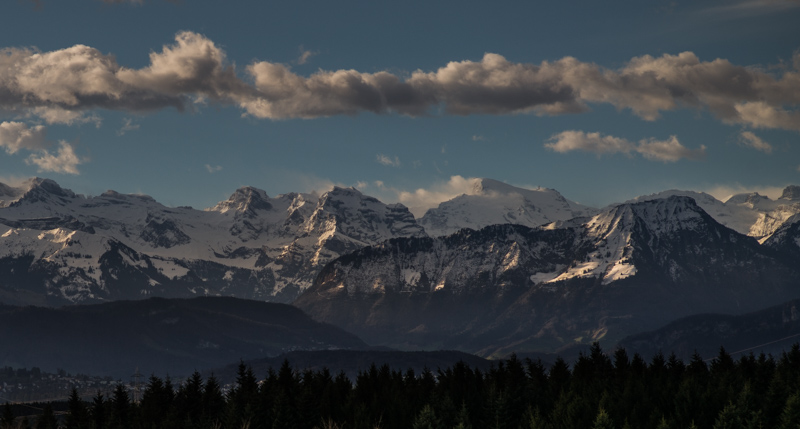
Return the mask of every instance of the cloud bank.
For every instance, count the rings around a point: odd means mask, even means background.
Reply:
[[[556,152],[565,153],[578,150],[594,153],[598,155],[621,153],[629,155],[637,153],[648,159],[666,162],[675,162],[682,159],[695,160],[704,159],[706,152],[706,147],[702,144],[699,149],[689,149],[682,145],[674,135],[665,140],[658,140],[653,138],[640,140],[637,144],[622,138],[606,135],[602,135],[598,132],[588,133],[581,131],[565,131],[551,137],[544,146]]]
[[[555,115],[585,112],[594,104],[609,104],[648,120],[656,120],[663,112],[679,109],[707,110],[724,122],[758,128],[800,130],[800,52],[794,56],[793,66],[777,73],[734,64],[724,59],[701,61],[692,51],[671,55],[634,57],[618,70],[568,57],[538,64],[512,62],[498,54],[486,53],[480,61],[453,61],[434,71],[415,71],[406,77],[388,72],[365,73],[354,70],[321,70],[307,77],[294,73],[288,65],[256,60],[239,72],[226,58],[225,52],[208,38],[193,32],[178,32],[174,42],[150,54],[150,64],[138,70],[118,65],[114,56],[82,44],[56,51],[40,52],[34,49],[10,48],[0,49],[0,110],[29,111],[46,118],[47,112],[61,112],[62,123],[78,112],[96,109],[143,111],[170,108],[190,111],[199,99],[240,107],[248,115],[265,119],[309,118],[370,112],[378,114],[393,113],[414,116],[442,113],[456,115],[491,114],[496,115],[519,114]]]

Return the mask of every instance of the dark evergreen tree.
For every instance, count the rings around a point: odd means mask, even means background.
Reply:
[[[3,429],[12,429],[14,425],[15,421],[15,416],[9,402],[5,402],[3,409],[2,416],[0,419],[0,427]]]
[[[205,426],[212,427],[216,426],[222,422],[225,408],[225,398],[223,394],[219,383],[213,374],[207,379],[203,390],[202,405],[202,420]]]
[[[457,417],[455,423],[454,429],[472,429],[472,427],[469,412],[467,408],[466,403],[462,403],[462,405],[460,409]]]
[[[180,386],[175,394],[174,405],[174,412],[176,420],[183,423],[183,426],[190,427],[196,427],[201,425],[203,414],[202,400],[203,398],[203,382],[202,377],[199,372],[194,371],[192,375]]]
[[[735,404],[729,402],[719,413],[714,424],[713,429],[742,429],[744,421],[742,414]]]
[[[778,420],[778,424],[777,429],[797,429],[800,425],[800,391],[791,395],[786,401],[783,410]]]
[[[614,429],[615,427],[611,418],[607,412],[603,408],[599,408],[598,412],[593,424],[592,429]]]
[[[108,405],[102,393],[99,390],[92,400],[91,415],[92,425],[93,429],[103,429],[107,427],[108,419]]]
[[[58,422],[55,415],[51,405],[48,403],[44,405],[42,413],[37,420],[36,429],[58,429]]]
[[[68,401],[68,410],[69,412],[66,418],[65,429],[87,429],[91,426],[88,409],[86,405],[79,395],[77,389],[73,386]]]
[[[112,412],[111,419],[111,429],[123,429],[132,427],[131,405],[127,389],[123,384],[117,384],[114,390],[111,401],[111,408]]]
[[[433,408],[428,404],[426,404],[419,413],[414,420],[412,428],[415,429],[442,429],[442,425],[437,417]]]

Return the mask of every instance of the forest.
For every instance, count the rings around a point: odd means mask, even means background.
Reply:
[[[552,365],[514,356],[498,362],[488,371],[479,371],[460,361],[451,367],[417,373],[373,365],[351,381],[344,373],[332,374],[328,369],[295,371],[288,360],[260,380],[246,363],[239,364],[236,384],[225,390],[213,375],[205,378],[197,371],[177,386],[168,378],[150,377],[139,398],[133,398],[126,388],[119,384],[109,398],[98,392],[90,401],[82,400],[74,389],[63,415],[56,415],[48,405],[39,417],[15,416],[10,404],[3,406],[1,428],[134,429],[168,428],[251,429],[452,429],[517,429],[628,428],[687,429],[757,428],[800,429],[800,346],[796,344],[779,356],[750,354],[735,359],[722,347],[716,357],[706,362],[697,354],[688,362],[658,353],[648,361],[636,354],[630,357],[624,348],[607,355],[596,342],[571,365],[559,357]]]

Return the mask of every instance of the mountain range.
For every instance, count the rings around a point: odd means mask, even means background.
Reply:
[[[702,312],[739,313],[752,311],[798,297],[800,290],[800,260],[787,259],[775,250],[777,243],[768,239],[762,244],[715,221],[692,198],[678,196],[617,205],[588,218],[578,218],[534,228],[517,225],[497,225],[438,238],[397,238],[338,258],[323,269],[314,284],[293,303],[316,318],[343,327],[371,343],[396,347],[461,349],[484,356],[503,356],[518,350],[554,351],[577,343],[598,340],[615,343],[624,336],[656,328],[674,319]]]
[[[554,351],[595,340],[614,343],[627,336],[656,328],[680,317],[709,312],[741,314],[800,297],[800,186],[788,186],[776,201],[756,193],[735,195],[723,202],[707,194],[690,191],[667,191],[596,209],[570,201],[553,189],[521,189],[490,179],[476,180],[470,192],[440,204],[417,219],[402,204],[385,204],[352,188],[335,188],[322,194],[292,193],[271,197],[258,188],[244,187],[211,208],[166,207],[150,197],[108,191],[98,196],[80,196],[48,179],[33,178],[18,186],[0,185],[0,302],[16,305],[60,305],[158,297],[226,296],[294,304],[317,320],[344,327],[370,343],[406,349],[457,349],[485,356],[502,356],[514,351]]]

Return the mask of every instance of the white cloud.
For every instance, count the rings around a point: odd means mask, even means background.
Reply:
[[[486,141],[486,138],[482,135],[473,135],[472,137],[472,141]]]
[[[419,188],[413,191],[392,190],[396,193],[396,199],[403,204],[407,206],[412,213],[417,217],[421,217],[428,209],[436,207],[442,202],[449,200],[463,194],[474,194],[476,185],[479,184],[480,178],[467,178],[457,175],[452,177],[446,182],[442,182],[434,184],[428,188]]]
[[[31,109],[31,115],[37,116],[49,124],[61,124],[70,125],[90,123],[94,123],[98,129],[102,123],[102,118],[95,114],[88,114],[85,112],[68,110],[57,107],[51,107],[42,106]]]
[[[723,202],[728,200],[731,196],[742,193],[758,193],[761,195],[767,196],[772,199],[776,199],[780,197],[785,187],[781,186],[747,186],[739,184],[735,184],[731,185],[728,184],[724,185],[713,185],[700,190],[713,196]]]
[[[205,167],[209,173],[213,173],[212,174],[220,171],[224,168],[223,167],[218,165],[214,166],[213,166],[209,164],[205,164]]]
[[[545,147],[557,152],[562,153],[578,150],[592,152],[597,154],[624,153],[629,153],[634,149],[634,145],[627,140],[611,136],[602,136],[599,132],[587,133],[580,131],[574,131],[564,131],[551,137]]]
[[[4,148],[8,154],[13,154],[22,149],[31,151],[44,149],[47,145],[46,138],[46,128],[41,125],[30,127],[26,124],[21,122],[2,122],[0,125],[0,147]]]
[[[140,125],[138,124],[133,124],[133,120],[130,118],[124,118],[123,121],[123,126],[117,131],[117,135],[121,136],[125,134],[129,131],[134,131],[140,129]]]
[[[740,138],[739,140],[741,145],[748,147],[770,154],[772,152],[773,148],[769,143],[764,141],[753,133],[749,131],[742,131],[740,134]]]
[[[696,160],[704,159],[706,154],[706,147],[702,144],[699,149],[689,149],[684,146],[678,141],[677,137],[673,135],[666,140],[657,140],[652,138],[647,140],[641,140],[634,150],[643,156],[648,159],[666,162],[675,162],[681,159]]]
[[[75,155],[73,147],[68,143],[60,140],[57,154],[51,154],[49,150],[43,149],[37,154],[31,154],[26,160],[26,164],[36,164],[39,172],[51,172],[78,175],[79,173],[77,166],[84,162]]]
[[[399,167],[401,164],[401,162],[397,156],[392,157],[382,154],[378,154],[376,157],[377,162],[383,165],[395,167]]]
[[[734,107],[738,115],[729,119],[730,122],[743,123],[758,128],[774,128],[800,131],[800,111],[791,111],[770,105],[762,101],[756,101],[736,104]]]
[[[296,62],[298,65],[302,65],[307,63],[310,58],[318,54],[318,52],[304,49],[303,46],[300,46],[300,54]]]
[[[602,135],[598,132],[586,133],[582,131],[571,130],[562,132],[551,137],[543,146],[556,152],[565,153],[577,150],[591,152],[598,155],[620,153],[628,155],[637,153],[648,159],[666,162],[674,162],[682,159],[697,160],[705,158],[705,146],[701,145],[699,149],[688,149],[679,142],[675,135],[665,140],[658,140],[653,138],[640,140],[638,144],[622,138],[606,135]]]

